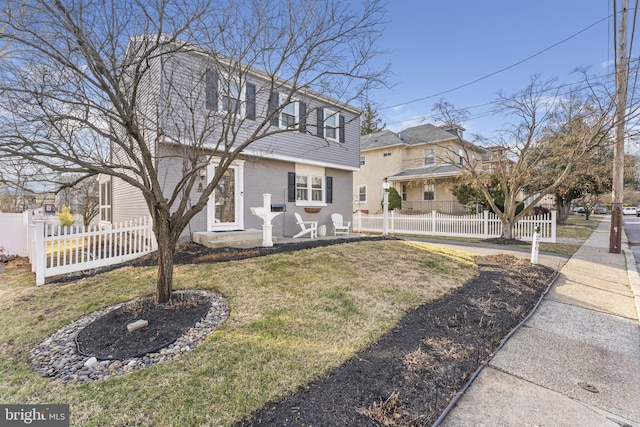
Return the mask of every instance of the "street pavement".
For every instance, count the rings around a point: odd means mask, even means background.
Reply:
[[[540,255],[539,262],[559,269],[560,274],[531,316],[505,342],[454,401],[436,424],[446,426],[640,426],[640,280],[634,259],[623,233],[623,254],[608,254],[610,221],[608,216],[571,258],[545,254]],[[448,242],[451,247],[473,253],[505,252],[504,248],[491,248]],[[517,256],[528,257],[527,251],[514,251]]]

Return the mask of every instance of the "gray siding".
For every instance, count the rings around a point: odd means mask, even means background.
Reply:
[[[301,133],[298,129],[294,129],[267,136],[251,144],[247,151],[252,155],[297,161],[302,161],[355,170],[359,167],[359,146],[360,118],[351,109],[341,111],[331,104],[317,97],[311,95],[295,98],[299,101],[305,102],[307,112],[306,133]],[[168,105],[162,110],[166,112],[165,132],[169,138],[186,143],[192,138],[187,129],[195,122],[195,137],[208,139],[208,147],[215,147],[220,137],[214,130],[222,128],[222,117],[206,109],[205,80],[203,76],[208,67],[217,67],[202,55],[181,53],[179,58],[165,59],[163,67],[163,83],[168,99]],[[248,81],[256,85],[256,120],[242,119],[236,124],[240,129],[236,140],[243,143],[261,122],[267,118],[270,90],[270,84],[255,76],[240,73],[240,81],[242,85]],[[345,143],[340,143],[316,136],[317,123],[316,112],[317,107],[331,108],[345,117]],[[278,92],[285,93],[287,87],[281,86]],[[277,130],[276,126],[268,128],[270,132]],[[224,73],[218,69],[217,73]]]
[[[132,219],[150,215],[145,201],[140,191],[129,184],[117,178],[112,178],[112,223],[116,224],[122,221],[127,221]]]
[[[333,178],[333,202],[321,207],[320,213],[306,213],[303,206],[296,206],[296,202],[288,202],[287,197],[288,172],[295,172],[295,164],[276,161],[259,160],[245,163],[245,222],[246,228],[253,228],[262,229],[262,220],[251,214],[249,207],[262,206],[262,193],[272,193],[272,203],[286,203],[286,212],[274,218],[273,222],[273,236],[291,236],[301,231],[295,220],[294,213],[299,213],[304,220],[318,221],[319,225],[326,225],[328,234],[332,231],[330,214],[335,213],[341,213],[347,222],[352,220],[352,172],[336,169],[326,169],[325,174]]]
[[[332,232],[330,214],[340,212],[347,221],[351,221],[353,205],[352,175],[359,165],[359,118],[354,109],[348,108],[339,112],[345,119],[345,142],[336,142],[317,136],[316,107],[339,110],[321,96],[310,94],[297,99],[307,104],[306,134],[294,129],[267,136],[253,143],[245,150],[243,208],[244,228],[262,229],[262,220],[251,214],[250,207],[262,206],[262,193],[272,193],[272,203],[287,203],[287,212],[275,218],[273,232],[275,236],[291,236],[299,231],[293,214],[298,211],[305,220],[316,220],[327,227],[327,233]],[[159,125],[169,141],[198,146],[203,142],[205,147],[213,148],[220,141],[221,115],[206,109],[206,99],[204,74],[207,67],[214,66],[204,55],[183,53],[177,58],[164,58],[153,63],[140,94],[140,122],[149,134],[147,140],[153,141]],[[333,177],[333,203],[323,207],[319,213],[306,213],[303,207],[287,201],[288,172],[295,172],[297,163],[325,167],[325,175]],[[114,179],[112,208],[113,222],[149,214],[140,192],[121,180]],[[162,184],[167,198],[184,172],[179,145],[153,147]],[[256,120],[242,119],[237,140],[243,142],[267,116],[269,94],[268,83],[255,75],[241,76],[256,85]],[[181,235],[188,240],[192,232],[203,231],[207,229],[207,208],[197,214]],[[196,185],[191,194],[179,196],[187,198],[189,205],[194,204],[200,196]],[[113,153],[117,159],[119,151],[114,148]],[[282,86],[279,91],[285,92],[286,88]],[[278,128],[270,127],[270,133]]]

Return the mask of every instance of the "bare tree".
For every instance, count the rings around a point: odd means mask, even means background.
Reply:
[[[270,124],[290,102],[309,93],[321,94],[344,103],[383,80],[386,70],[373,70],[370,60],[378,54],[373,45],[380,33],[384,10],[377,0],[365,1],[356,9],[347,2],[331,0],[285,0],[269,2],[261,0],[175,0],[109,0],[98,2],[83,0],[26,0],[18,2],[8,1],[0,22],[8,30],[0,36],[0,43],[9,40],[16,53],[0,64],[5,107],[0,117],[0,151],[36,162],[60,172],[85,176],[108,175],[137,189],[143,196],[153,220],[154,232],[159,246],[156,300],[163,303],[171,299],[174,253],[179,236],[192,218],[206,206],[209,196],[220,183],[232,162],[250,145],[276,133],[299,131]],[[237,93],[257,73],[261,82],[254,88],[258,96],[279,92],[282,102],[262,111],[241,98]],[[188,199],[202,169],[215,161],[214,175],[195,201]],[[215,91],[223,96],[223,108],[201,108],[214,102],[201,87],[213,85],[212,72],[216,76]],[[181,179],[171,184],[165,181],[168,159],[180,159]],[[177,75],[162,75],[163,91],[150,93],[148,89],[158,69]],[[189,57],[205,57],[209,67],[191,67]],[[171,62],[173,67],[158,67]]]
[[[491,141],[478,137],[476,143],[488,150],[484,159],[477,158],[469,145],[461,140],[465,153],[464,163],[459,166],[473,185],[482,193],[503,224],[502,238],[512,238],[514,224],[525,216],[548,194],[552,193],[572,173],[576,172],[576,166],[596,147],[609,143],[611,132],[615,125],[613,117],[614,105],[611,89],[603,82],[596,83],[589,78],[586,73],[582,73],[584,84],[563,95],[553,81],[541,82],[538,76],[532,77],[530,83],[523,91],[509,96],[500,93],[497,103],[499,112],[506,115],[510,121],[497,140]],[[459,125],[464,113],[453,109],[450,104],[441,102],[436,107],[443,121],[449,125]],[[497,182],[505,204],[499,207],[491,195],[492,187]],[[517,210],[525,194],[530,194],[523,209]],[[634,110],[630,110],[630,115],[635,117]]]

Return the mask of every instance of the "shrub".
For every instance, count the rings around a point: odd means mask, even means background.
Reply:
[[[402,205],[402,199],[400,195],[396,189],[392,187],[388,189],[389,196],[388,194],[388,200],[389,204],[388,209],[391,210],[397,209],[401,209]],[[381,201],[381,206],[384,210],[384,201]]]
[[[60,224],[65,227],[68,227],[74,224],[75,220],[71,214],[70,212],[70,208],[67,206],[62,206],[62,211],[57,213],[57,215],[60,221]]]

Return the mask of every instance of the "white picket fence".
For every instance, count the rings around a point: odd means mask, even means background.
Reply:
[[[407,234],[418,235],[481,238],[485,239],[499,237],[502,233],[502,223],[495,214],[488,211],[474,215],[452,215],[439,213],[435,211],[426,214],[414,215],[398,214],[391,210],[388,215],[387,228],[390,234]],[[532,241],[536,226],[540,227],[540,241],[556,243],[556,211],[551,211],[548,215],[528,216],[517,222],[512,237],[526,241]],[[364,214],[358,211],[353,217],[353,232],[383,232],[383,214]]]
[[[29,228],[29,254],[32,270],[36,275],[36,284],[41,285],[45,283],[45,278],[124,262],[134,259],[157,250],[157,244],[152,228],[152,222],[150,217],[144,217],[107,227],[91,226],[85,230],[75,227],[63,227],[56,225],[48,224],[43,221],[34,221]]]

